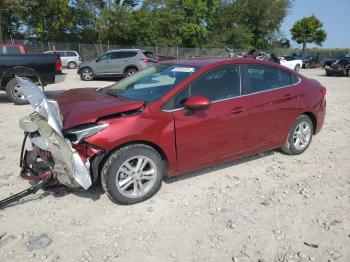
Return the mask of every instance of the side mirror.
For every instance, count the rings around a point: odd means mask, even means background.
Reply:
[[[186,101],[184,104],[185,108],[195,110],[204,110],[209,108],[211,104],[211,103],[206,97],[202,96],[190,96]]]

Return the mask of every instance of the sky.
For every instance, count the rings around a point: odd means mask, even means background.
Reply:
[[[327,38],[323,45],[326,48],[350,48],[350,0],[294,0],[292,8],[282,24],[281,29],[282,32],[286,38],[291,39],[290,29],[296,21],[304,17],[314,15],[322,22],[327,34]],[[293,41],[292,40],[292,47],[302,47]],[[311,44],[309,47],[313,47]]]

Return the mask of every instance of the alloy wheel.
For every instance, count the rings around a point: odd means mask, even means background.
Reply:
[[[86,69],[83,70],[82,74],[84,79],[87,80],[92,80],[93,78],[93,74],[91,70],[86,68]]]
[[[153,160],[145,156],[135,156],[125,161],[120,167],[116,175],[116,186],[118,191],[124,196],[130,198],[138,198],[144,195],[149,192],[152,188],[156,180],[157,176],[157,169],[156,165]]]
[[[312,129],[309,123],[305,121],[302,121],[302,122],[298,124],[293,133],[293,143],[296,149],[301,150],[302,150],[307,147],[311,139],[312,133]]]

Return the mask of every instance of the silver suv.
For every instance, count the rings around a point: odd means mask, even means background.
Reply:
[[[107,52],[96,59],[91,61],[83,62],[80,66],[78,70],[78,74],[80,74],[81,79],[85,81],[90,81],[97,77],[111,77],[122,76],[126,77],[135,74],[137,71],[142,70],[151,65],[157,62],[157,57],[151,52],[138,49],[120,49],[118,50],[112,50]]]
[[[78,67],[81,63],[81,58],[77,51],[61,51],[58,50],[54,51],[48,51],[43,53],[54,53],[59,54],[61,59],[62,65],[64,67],[66,67],[70,69],[74,69]]]

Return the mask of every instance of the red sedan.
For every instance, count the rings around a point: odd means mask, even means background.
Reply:
[[[107,88],[101,89],[75,89],[68,91],[57,97],[58,106],[63,117],[62,132],[64,138],[78,154],[89,178],[79,178],[83,171],[62,172],[56,177],[60,182],[71,187],[73,179],[63,178],[65,176],[72,178],[86,189],[90,184],[87,179],[91,179],[91,184],[100,177],[104,188],[111,200],[123,204],[133,204],[146,200],[156,193],[161,186],[163,176],[172,176],[265,151],[279,148],[291,155],[303,153],[308,147],[313,136],[319,132],[324,122],[326,105],[326,88],[316,81],[305,77],[278,64],[246,58],[232,59],[180,60],[172,60],[152,66]],[[47,136],[48,132],[43,132],[41,122],[37,125],[41,136]],[[55,162],[57,152],[53,150],[53,158],[48,159]],[[52,151],[53,146],[49,147],[45,151]]]

